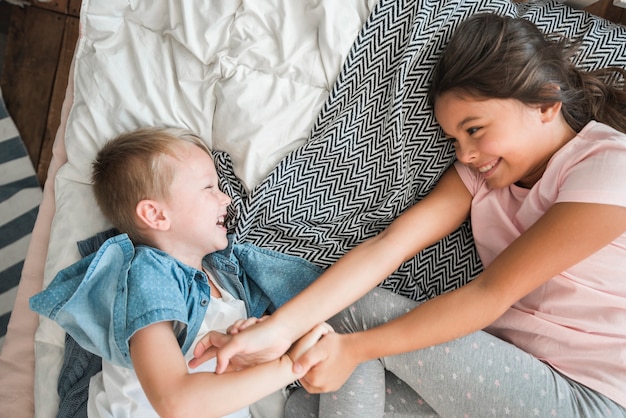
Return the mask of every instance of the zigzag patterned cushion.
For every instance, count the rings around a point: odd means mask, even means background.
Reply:
[[[474,13],[488,11],[530,19],[546,32],[558,32],[573,38],[585,38],[577,63],[589,69],[610,65],[626,67],[626,28],[552,1],[518,4],[503,0],[442,1],[438,0],[381,0],[364,26],[351,50],[330,96],[319,116],[307,144],[284,159],[267,178],[253,191],[242,209],[237,234],[240,239],[279,251],[303,257],[326,268],[352,247],[379,232],[404,210],[427,194],[455,157],[448,143],[440,140],[442,136],[426,97],[431,71],[447,39],[460,21]],[[419,301],[424,300],[462,285],[480,271],[481,265],[474,249],[470,228],[468,224],[404,264],[381,285]]]
[[[6,335],[7,327],[13,307],[24,261],[42,196],[42,192],[27,152],[15,125],[7,111],[0,91],[0,349]]]

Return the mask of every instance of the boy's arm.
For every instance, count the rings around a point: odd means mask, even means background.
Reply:
[[[292,361],[285,355],[274,361],[239,371],[217,375],[208,372],[188,373],[186,362],[173,332],[171,322],[158,322],[136,332],[131,339],[130,348],[133,365],[141,385],[149,401],[158,414],[163,417],[220,417],[240,409],[285,386],[300,377],[292,373]]]
[[[157,413],[162,417],[220,417],[241,409],[285,386],[302,376],[304,372],[296,374],[292,373],[293,365],[292,359],[296,359],[304,352],[311,347],[323,336],[333,330],[328,324],[321,324],[315,327],[295,344],[288,353],[273,361],[241,370],[218,375],[208,372],[189,373],[183,355],[173,332],[171,322],[157,322],[138,331],[131,337],[131,357],[135,371],[146,396]]]
[[[219,374],[224,371],[233,357],[254,356],[255,361],[273,359],[294,341],[315,325],[327,319],[358,299],[395,271],[401,263],[412,257],[423,249],[443,238],[459,227],[469,214],[472,197],[452,166],[444,175],[431,193],[396,219],[384,232],[352,249],[302,292],[284,305],[265,321],[254,325],[236,335],[219,350],[217,355],[218,365],[216,370]],[[203,347],[197,346],[194,354],[198,357],[202,356]]]

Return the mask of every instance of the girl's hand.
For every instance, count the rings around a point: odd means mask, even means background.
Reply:
[[[347,380],[358,365],[358,363],[351,354],[347,343],[349,334],[338,334],[333,332],[326,335],[300,357],[295,360],[294,367],[294,373],[299,374],[305,370],[309,370],[304,377],[300,378],[301,383],[309,393],[318,393],[334,391],[338,390]]]
[[[328,324],[326,322],[319,324],[293,344],[287,353],[294,363],[306,352],[317,343],[323,337],[328,334],[334,332],[334,329]],[[298,371],[303,373],[303,370]]]
[[[244,369],[262,363],[277,359],[286,352],[291,342],[278,338],[268,338],[272,331],[261,331],[256,324],[247,324],[245,333],[240,332],[236,335],[224,334],[212,330],[199,340],[193,351],[194,358],[189,361],[188,365],[193,368],[213,358],[217,359],[215,374],[221,374],[227,371]],[[264,321],[257,321],[260,325]]]
[[[270,317],[266,315],[260,318],[252,317],[246,319],[242,319],[238,320],[231,325],[227,330],[228,334],[234,335],[255,324],[263,321]]]
[[[292,344],[292,340],[285,335],[285,328],[269,320],[265,317],[253,323],[245,323],[245,329],[240,330],[234,335],[226,335],[218,333],[210,332],[200,340],[194,349],[194,357],[189,364],[195,366],[213,357],[217,358],[216,373],[220,374],[225,372],[231,362],[234,369],[240,369],[277,359],[283,355]]]
[[[226,344],[232,337],[228,335],[215,331],[210,331],[200,339],[194,348],[194,357],[188,363],[189,368],[195,368],[207,361],[215,357],[220,347]]]
[[[226,331],[227,335],[213,330],[200,339],[194,348],[194,358],[188,363],[191,368],[197,367],[201,364],[217,356],[218,358],[218,366],[220,357],[218,354],[221,348],[228,344],[232,336],[258,323],[265,321],[269,316],[266,315],[260,318],[252,317],[235,321]],[[219,368],[219,373],[227,371],[243,369],[257,364],[264,361],[257,359],[253,356],[245,354],[240,356],[235,353],[222,368]],[[268,362],[275,358],[269,358]]]

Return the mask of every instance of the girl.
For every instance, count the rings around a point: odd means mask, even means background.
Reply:
[[[216,335],[203,340],[222,347],[218,353],[218,371],[223,370],[233,356],[255,353],[254,360],[275,358],[308,329],[365,295],[404,261],[453,231],[470,215],[475,242],[485,270],[469,284],[420,305],[378,288],[336,318],[353,333],[327,335],[295,363],[294,371],[310,370],[302,382],[311,393],[338,389],[357,364],[379,357],[383,365],[411,386],[440,416],[626,416],[626,153],[626,92],[617,85],[626,72],[618,68],[591,74],[575,68],[571,61],[575,46],[561,39],[548,39],[529,21],[488,14],[474,15],[459,26],[436,67],[430,91],[436,117],[448,140],[453,142],[458,160],[428,196],[405,212],[384,231],[348,253],[303,292],[261,323],[238,322],[224,342]],[[205,347],[202,343],[194,353],[199,357]]]

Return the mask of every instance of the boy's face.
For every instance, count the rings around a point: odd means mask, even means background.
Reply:
[[[165,209],[168,213],[171,225],[168,238],[174,244],[167,252],[184,262],[194,265],[187,257],[194,257],[190,260],[199,260],[208,253],[223,249],[228,245],[226,234],[227,230],[224,224],[227,213],[227,208],[231,201],[230,197],[220,191],[218,187],[218,178],[212,158],[196,145],[184,142],[176,146],[176,151],[178,158],[168,157],[167,162],[172,166],[174,175],[170,190],[170,196],[165,203]]]

